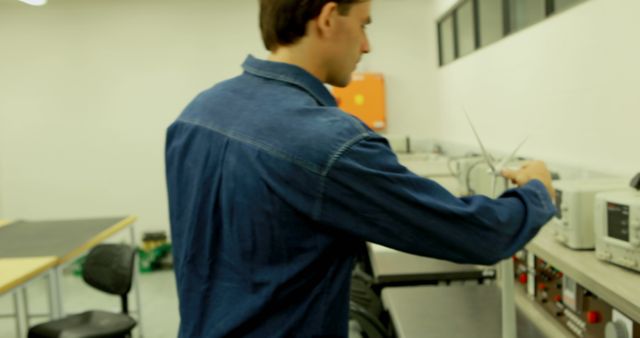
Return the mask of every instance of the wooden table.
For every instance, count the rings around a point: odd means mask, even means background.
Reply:
[[[137,220],[135,216],[122,217],[45,221],[27,221],[19,220],[10,222],[2,221],[0,229],[0,260],[7,261],[6,265],[15,259],[27,261],[44,257],[52,257],[56,260],[49,268],[51,272],[50,284],[49,289],[51,318],[56,319],[64,316],[62,288],[61,284],[63,269],[77,258],[112,235],[129,227],[132,245],[135,245],[135,238],[133,228],[129,226]],[[134,278],[134,287],[139,323],[141,318],[140,310],[141,306],[140,296],[137,278]],[[142,337],[141,324],[138,329]]]
[[[59,259],[53,256],[45,256],[41,257],[17,258],[0,259],[0,296],[29,281],[52,268],[58,263]]]
[[[49,274],[51,282],[53,272],[52,268],[58,263],[59,259],[53,256],[44,256],[40,257],[20,258],[6,258],[0,259],[0,296],[12,291],[14,298],[14,314],[16,317],[16,331],[17,337],[24,337],[28,327],[28,313],[24,293],[20,294],[20,289],[32,280],[45,274]],[[50,307],[52,303],[50,299]]]

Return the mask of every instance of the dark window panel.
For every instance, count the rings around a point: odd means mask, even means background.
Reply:
[[[475,36],[473,14],[473,1],[468,1],[464,3],[456,10],[457,16],[456,25],[457,23],[458,45],[458,56],[463,56],[470,53],[475,50]]]
[[[485,46],[500,39],[504,36],[503,31],[503,0],[478,0],[478,4],[480,39],[480,46]]]
[[[514,32],[543,20],[546,16],[546,0],[508,0],[510,32]]]
[[[441,54],[441,61],[443,65],[455,60],[454,28],[453,23],[453,16],[451,15],[441,21],[439,30],[440,32]]]
[[[554,0],[554,12],[558,12],[562,11],[579,3],[584,2],[584,0]]]

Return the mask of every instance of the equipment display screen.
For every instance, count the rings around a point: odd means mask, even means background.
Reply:
[[[629,205],[624,205],[612,203],[607,203],[607,233],[608,237],[618,239],[627,242],[629,241]]]
[[[558,219],[562,219],[562,213],[561,209],[562,199],[562,191],[558,189],[556,189],[555,203],[556,209],[556,216]]]

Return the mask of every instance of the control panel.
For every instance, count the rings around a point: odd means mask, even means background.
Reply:
[[[522,285],[537,304],[550,314],[576,337],[585,338],[640,338],[640,323],[634,321],[562,272],[556,269],[545,261],[523,250],[514,258],[517,283]]]

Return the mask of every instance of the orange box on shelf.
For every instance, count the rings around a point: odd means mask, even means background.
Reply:
[[[382,74],[376,73],[353,73],[352,80],[346,88],[332,87],[332,93],[336,99],[340,108],[346,112],[352,114],[360,119],[371,128],[375,130],[383,130],[386,126],[386,118],[384,82]]]

